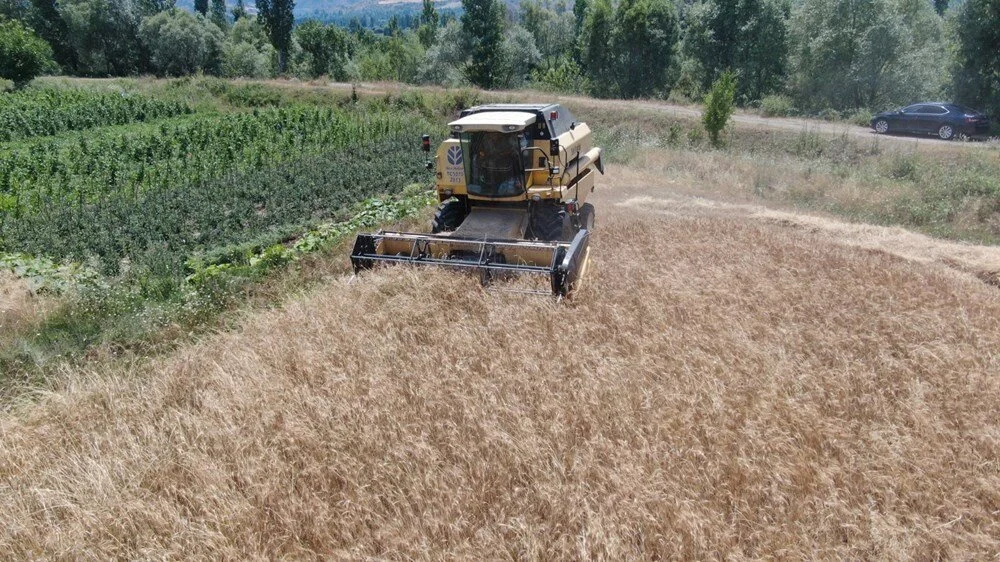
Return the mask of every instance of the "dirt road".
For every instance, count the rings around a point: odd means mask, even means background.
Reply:
[[[850,135],[862,139],[877,139],[881,142],[901,146],[911,146],[918,150],[950,150],[998,148],[997,141],[981,142],[945,141],[929,136],[906,136],[876,135],[872,129],[843,122],[829,122],[815,119],[766,117],[737,110],[730,119],[735,126],[757,129],[767,129],[794,132],[809,131],[832,136]],[[701,109],[696,106],[685,106],[650,100],[601,100],[588,97],[556,94],[526,90],[522,91],[491,91],[486,94],[501,98],[526,102],[563,102],[573,108],[600,110],[611,108],[621,110],[642,110],[655,112],[687,120],[698,120],[701,116]],[[396,83],[369,83],[355,84],[334,82],[326,85],[331,88],[350,91],[354,87],[360,95],[382,94],[414,89],[432,91],[444,91],[440,87],[403,85]],[[270,83],[292,85],[281,81],[273,81]]]

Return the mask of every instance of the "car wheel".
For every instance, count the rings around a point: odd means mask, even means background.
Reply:
[[[954,128],[950,125],[945,124],[940,127],[938,131],[938,136],[943,140],[951,140],[955,135]]]
[[[889,124],[885,119],[881,119],[876,121],[874,125],[874,129],[876,133],[883,134],[887,133],[889,129]]]

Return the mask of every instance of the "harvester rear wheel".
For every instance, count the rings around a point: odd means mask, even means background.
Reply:
[[[432,221],[432,233],[448,232],[456,230],[464,220],[467,214],[466,204],[463,201],[455,199],[451,199],[442,203],[437,210]]]

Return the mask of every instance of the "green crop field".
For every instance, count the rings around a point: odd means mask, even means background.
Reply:
[[[0,97],[0,123],[6,124],[0,146],[0,263],[33,281],[38,288],[59,292],[70,305],[50,315],[31,344],[72,353],[105,338],[130,340],[136,322],[142,324],[137,340],[155,326],[178,321],[178,316],[218,309],[221,286],[225,301],[275,262],[299,255],[301,249],[317,247],[343,224],[365,227],[368,222],[397,218],[423,207],[428,198],[417,188],[402,196],[405,187],[431,183],[418,142],[421,133],[443,134],[437,120],[384,100],[353,101],[343,92],[302,98],[268,87],[177,81],[141,91],[136,85],[104,83],[90,87],[50,85]],[[0,350],[0,366],[12,371],[37,362],[37,350],[14,349]]]
[[[0,142],[52,135],[68,131],[76,131],[107,126],[156,120],[189,113],[193,110],[181,101],[163,100],[124,91],[112,92],[101,92],[77,88],[41,88],[0,95]]]

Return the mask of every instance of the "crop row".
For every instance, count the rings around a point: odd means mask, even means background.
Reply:
[[[81,135],[74,139],[35,141],[14,148],[0,163],[0,209],[15,219],[36,213],[52,206],[82,206],[99,203],[108,198],[130,197],[136,199],[149,190],[171,191],[180,186],[195,184],[230,173],[260,172],[280,163],[384,137],[403,130],[414,130],[412,124],[395,114],[356,115],[328,108],[296,108],[265,109],[227,115],[201,115],[120,131]]]
[[[121,92],[102,92],[79,89],[30,89],[23,92],[0,95],[0,142],[7,142],[99,127],[157,120],[192,113],[192,109],[184,103],[157,99],[137,94]]]
[[[258,240],[271,244],[316,221],[337,217],[338,211],[373,195],[394,193],[414,182],[430,180],[421,163],[424,157],[415,144],[415,127],[403,129],[376,140],[360,140],[351,146],[330,150],[261,170],[228,171],[218,177],[177,184],[173,188],[113,194],[83,206],[59,197],[41,196],[38,211],[0,224],[0,244],[5,250],[64,259],[89,260],[106,273],[116,273],[124,260],[164,276],[183,274],[183,260],[194,252]]]

